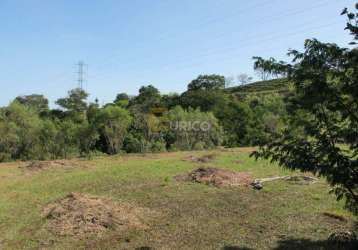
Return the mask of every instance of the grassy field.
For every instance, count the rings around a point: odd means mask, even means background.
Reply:
[[[76,160],[77,165],[87,166],[66,169],[54,168],[42,171],[29,171],[19,168],[27,163],[14,163],[0,164],[0,249],[160,249],[328,249],[326,240],[331,232],[342,229],[349,230],[354,228],[355,218],[342,208],[342,204],[336,202],[334,197],[328,193],[329,188],[323,180],[311,185],[296,185],[281,181],[267,183],[261,191],[254,190],[250,187],[219,188],[202,184],[176,181],[172,178],[176,175],[186,173],[203,164],[182,160],[190,155],[202,155],[210,152],[180,152],[148,155],[136,155],[93,158],[91,161]],[[130,230],[120,233],[110,232],[101,237],[90,237],[83,239],[71,237],[59,237],[46,230],[46,220],[41,215],[42,208],[47,204],[63,197],[71,192],[77,192],[110,198],[117,202],[126,202],[153,210],[159,215],[147,220],[148,228],[144,230]],[[254,178],[293,174],[265,161],[256,161],[250,158],[248,149],[212,151],[218,156],[215,160],[204,165],[251,173]],[[341,219],[329,217],[323,213],[339,215]]]

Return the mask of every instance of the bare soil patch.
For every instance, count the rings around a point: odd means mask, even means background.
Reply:
[[[207,163],[211,162],[216,159],[217,155],[215,154],[205,154],[207,155],[199,156],[195,156],[191,155],[185,158],[184,160],[193,162],[198,163]]]
[[[206,184],[211,185],[218,187],[246,186],[247,186],[252,182],[252,178],[249,172],[237,172],[229,170],[210,167],[201,167],[194,170],[188,174],[175,176],[175,179],[179,181],[188,181]]]
[[[133,229],[145,229],[148,227],[143,223],[143,219],[150,211],[147,209],[136,207],[127,203],[116,203],[109,199],[78,193],[70,193],[66,197],[48,205],[42,210],[42,216],[48,220],[48,229],[54,234],[62,236],[73,236],[81,238],[91,235],[100,236],[110,231],[117,231]]]

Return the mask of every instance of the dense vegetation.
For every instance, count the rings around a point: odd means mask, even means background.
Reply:
[[[97,102],[87,103],[88,93],[81,89],[74,89],[69,91],[68,96],[55,101],[61,109],[50,109],[46,97],[36,94],[18,97],[6,107],[0,108],[0,132],[3,136],[0,140],[0,161],[39,159],[51,159],[90,155],[94,153],[103,153],[114,154],[122,152],[134,153],[143,152],[155,152],[179,150],[198,150],[212,148],[219,145],[232,146],[256,145],[267,140],[269,133],[276,131],[284,124],[285,108],[283,96],[276,92],[272,92],[264,96],[254,91],[250,92],[231,89],[225,89],[225,77],[217,75],[201,75],[190,83],[187,91],[181,94],[162,95],[156,88],[151,85],[140,88],[138,96],[130,97],[124,93],[119,93],[114,101],[101,107]],[[277,88],[274,81],[266,84],[260,83],[259,88]]]

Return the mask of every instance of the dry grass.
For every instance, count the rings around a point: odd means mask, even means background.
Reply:
[[[48,222],[47,228],[52,232],[60,236],[72,236],[80,238],[86,238],[93,235],[97,237],[101,237],[109,231],[115,231],[119,232],[126,231],[130,229],[145,229],[147,228],[142,219],[151,215],[151,213],[145,209],[140,208],[126,203],[116,203],[107,198],[78,193],[70,193],[65,197],[47,205],[43,210],[42,215]]]

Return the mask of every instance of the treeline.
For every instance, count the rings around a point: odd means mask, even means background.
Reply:
[[[152,85],[140,87],[138,96],[130,97],[124,93],[120,93],[112,103],[100,106],[98,101],[87,103],[88,94],[83,89],[74,89],[68,92],[68,96],[59,99],[55,102],[61,109],[50,109],[46,97],[36,94],[18,97],[6,107],[0,108],[0,161],[64,158],[104,153],[109,154],[115,154],[123,152],[132,153],[157,152],[180,150],[199,150],[211,148],[221,145],[229,147],[257,145],[269,140],[269,136],[284,127],[286,112],[284,97],[274,93],[263,95],[250,94],[244,95],[233,94],[225,89],[225,77],[218,75],[202,75],[189,83],[187,91],[181,94],[173,94],[163,95]]]

